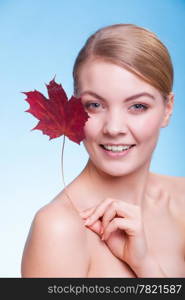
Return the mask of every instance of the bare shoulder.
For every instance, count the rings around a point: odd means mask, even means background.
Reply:
[[[183,197],[184,195],[185,197],[185,177],[175,176],[165,175],[163,174],[151,173],[151,180],[155,185],[168,191],[171,193],[171,192],[175,192],[177,196],[178,195]]]
[[[183,224],[185,224],[185,177],[177,176],[164,175],[152,173],[153,179],[156,181],[157,185],[164,195],[169,199],[169,203],[170,211],[181,220],[182,220]]]
[[[89,254],[86,233],[83,223],[76,210],[63,193],[62,193],[51,202],[40,209],[35,215],[28,235],[23,254],[21,268],[22,277],[86,277],[88,272],[89,262]]]

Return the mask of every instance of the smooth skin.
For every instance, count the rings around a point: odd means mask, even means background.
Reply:
[[[146,276],[153,277],[165,277],[165,273],[161,270],[159,265],[157,265],[148,248],[145,234],[144,229],[140,207],[137,205],[125,203],[125,202],[113,199],[107,199],[95,208],[91,208],[80,214],[86,219],[85,225],[87,226],[99,234],[102,240],[107,240],[107,244],[114,255],[124,262],[126,262],[134,271],[138,277]],[[113,233],[118,230],[125,232],[122,238],[118,237],[116,241],[112,242],[110,237],[112,232]],[[96,230],[96,226],[93,224],[98,221],[102,217],[101,225],[100,223],[101,230]]]
[[[89,155],[89,159],[81,174],[49,203],[40,209],[36,214],[29,233],[23,254],[21,269],[22,277],[185,277],[185,265],[184,261],[185,247],[185,220],[184,216],[185,206],[185,179],[181,177],[176,177],[151,173],[149,169],[152,155],[157,143],[161,129],[167,126],[173,110],[174,94],[170,93],[166,104],[158,90],[132,73],[116,65],[103,61],[89,61],[82,69],[80,73],[80,96],[83,104],[90,117],[84,126],[85,134],[84,145]],[[116,158],[109,157],[99,144],[134,144],[133,150],[124,157]]]

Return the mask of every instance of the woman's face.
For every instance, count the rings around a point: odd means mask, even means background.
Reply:
[[[150,160],[158,139],[160,128],[165,126],[165,117],[167,113],[167,108],[159,91],[132,73],[114,64],[102,61],[87,62],[81,70],[79,75],[80,89],[79,95],[86,111],[90,117],[84,126],[85,138],[83,141],[85,147],[93,164],[102,171],[112,176],[122,176],[133,172],[144,166],[149,166]],[[101,145],[120,145],[124,147],[104,149]],[[114,152],[120,150],[122,152]]]

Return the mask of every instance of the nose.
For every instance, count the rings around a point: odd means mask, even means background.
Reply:
[[[108,134],[112,136],[115,136],[121,133],[126,134],[128,130],[126,118],[122,111],[115,110],[108,114],[104,120],[103,127],[103,132],[104,134]]]

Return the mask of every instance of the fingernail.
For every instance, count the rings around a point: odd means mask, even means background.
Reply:
[[[101,234],[103,234],[103,228],[101,228],[100,233]]]

